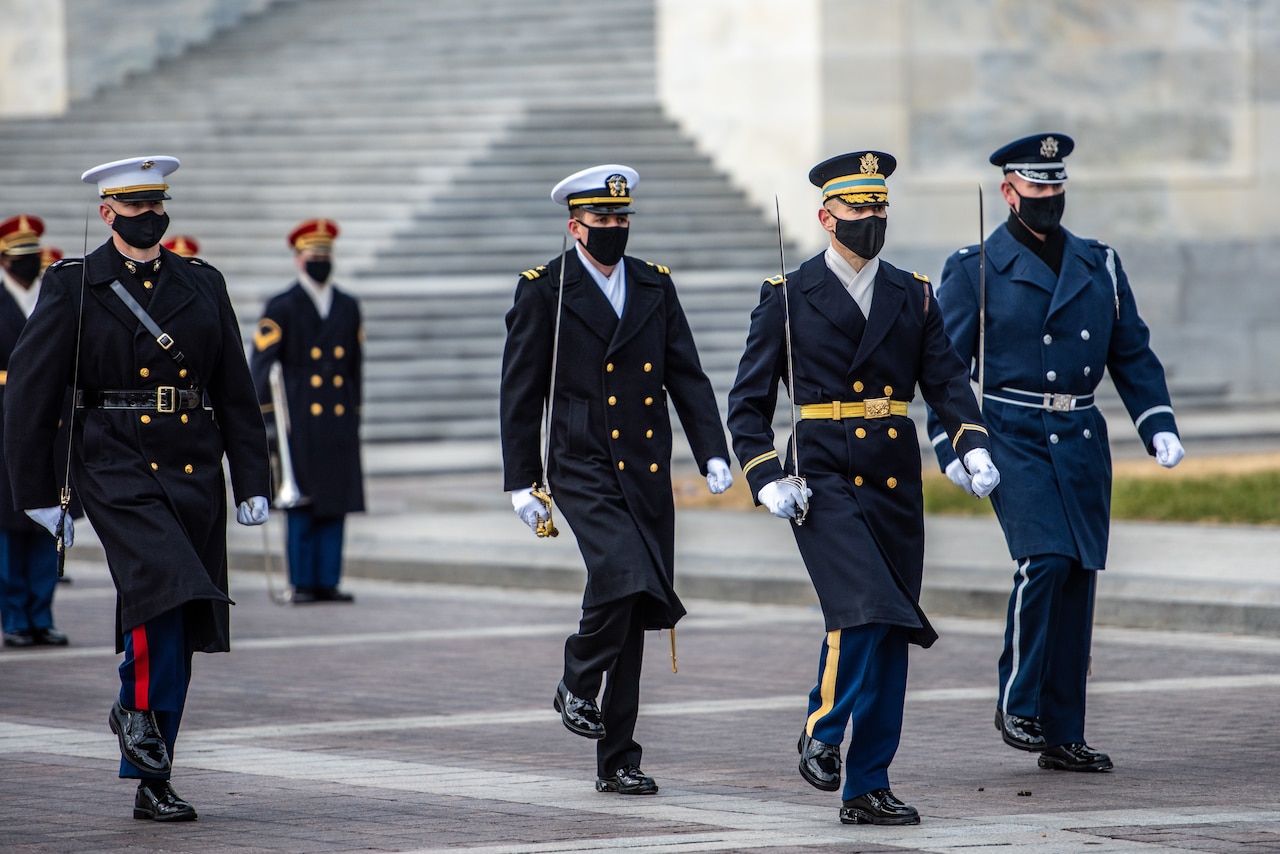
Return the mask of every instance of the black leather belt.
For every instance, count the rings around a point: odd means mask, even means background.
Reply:
[[[203,394],[199,389],[178,389],[169,385],[150,390],[128,389],[78,390],[76,397],[76,408],[144,410],[162,413],[173,413],[181,410],[194,409],[202,406]]]

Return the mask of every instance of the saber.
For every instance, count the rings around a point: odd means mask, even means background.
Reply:
[[[70,474],[78,381],[81,340],[83,325],[83,307],[87,276],[87,243],[91,208],[86,207],[86,211],[82,253],[80,301],[77,317],[76,343],[73,368],[73,378],[70,399],[71,403],[67,427],[68,444],[64,480],[59,496],[60,513],[55,531],[57,558],[57,578],[64,578],[65,571],[66,549],[63,536],[71,499]]]
[[[559,276],[556,316],[554,326],[551,371],[545,413],[546,424],[541,487],[535,482],[532,494],[541,502],[547,511],[547,519],[538,521],[535,533],[539,538],[556,537],[559,532],[554,525],[552,517],[552,494],[549,479],[549,459],[551,450],[552,430],[552,417],[554,409],[554,398],[556,381],[566,262],[567,258],[567,230],[562,236],[561,266]]]
[[[670,637],[672,672],[677,674],[678,670],[677,665],[675,628],[674,626],[669,629]]]
[[[979,331],[978,354],[978,381],[977,402],[981,410],[985,385],[985,338],[986,316],[985,255],[985,236],[983,191],[980,183],[979,188],[979,225],[980,229],[979,280]]]
[[[783,296],[785,341],[787,360],[789,407],[791,426],[791,453],[793,464],[793,475],[784,476],[783,480],[798,487],[801,498],[801,503],[794,521],[797,527],[803,525],[809,509],[807,484],[805,479],[800,473],[797,432],[791,320],[789,309],[789,284],[787,280],[783,233],[781,224],[780,207],[777,195],[775,193],[775,206]]]

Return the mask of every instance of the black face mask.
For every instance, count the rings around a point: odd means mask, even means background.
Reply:
[[[9,272],[12,277],[24,283],[32,283],[40,273],[41,267],[41,258],[39,253],[15,256],[11,258]]]
[[[318,284],[324,284],[328,279],[332,271],[332,262],[328,260],[309,260],[305,262],[305,270],[308,277]]]
[[[154,211],[146,211],[140,214],[130,217],[117,213],[111,227],[126,243],[135,248],[146,249],[156,246],[160,241],[166,231],[170,221],[168,214],[159,214]]]
[[[1013,189],[1020,200],[1019,209],[1014,213],[1029,230],[1038,234],[1047,234],[1058,228],[1065,208],[1065,192],[1049,196],[1035,197],[1023,196]]]
[[[591,256],[602,265],[607,267],[616,265],[622,258],[624,254],[629,234],[629,227],[592,227],[582,226],[588,229],[588,237],[584,247]]]
[[[871,216],[856,220],[847,220],[836,218],[835,233],[836,238],[840,243],[860,257],[869,260],[875,257],[883,247],[887,229],[887,217]]]

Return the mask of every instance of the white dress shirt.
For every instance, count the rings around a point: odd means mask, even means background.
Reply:
[[[333,288],[331,282],[323,285],[317,283],[304,272],[299,272],[299,281],[304,290],[313,302],[321,319],[326,319],[331,309],[333,298]]]
[[[855,271],[851,264],[838,253],[834,247],[829,246],[824,255],[825,262],[830,270],[835,274],[858,305],[866,319],[870,317],[873,294],[873,287],[879,265],[879,257],[870,259],[860,271]]]
[[[29,289],[23,288],[6,274],[3,277],[4,287],[12,296],[25,316],[29,318],[33,311],[39,296],[42,282],[42,277],[38,275],[35,281]]]
[[[575,244],[575,249],[583,266],[588,272],[609,301],[619,319],[624,311],[626,295],[625,264],[621,259],[607,278],[591,261],[579,245]]]

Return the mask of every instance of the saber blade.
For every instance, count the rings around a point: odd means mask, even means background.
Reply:
[[[798,487],[801,503],[794,520],[797,526],[803,525],[808,513],[808,492],[806,480],[800,473],[797,430],[791,320],[789,309],[789,283],[786,276],[787,271],[779,201],[775,193],[775,208],[783,295],[785,343],[787,359],[787,379],[791,428],[790,447],[794,473],[782,479]]]
[[[985,254],[985,233],[983,191],[980,183],[978,190],[979,200],[979,228],[980,232],[979,277],[979,305],[978,380],[977,400],[980,410],[982,406],[985,386],[985,347],[986,313]]]
[[[556,313],[553,336],[553,348],[545,414],[545,447],[543,456],[542,485],[533,484],[533,494],[543,505],[547,512],[547,518],[538,522],[535,532],[539,538],[555,537],[559,535],[552,518],[552,492],[549,480],[549,460],[551,451],[552,431],[552,421],[557,370],[566,262],[567,258],[567,230],[562,236],[562,245]]]

